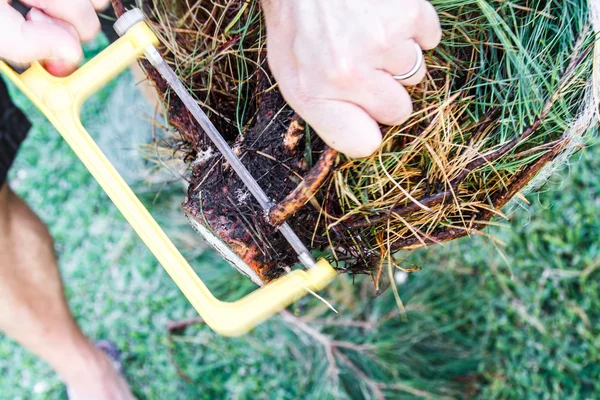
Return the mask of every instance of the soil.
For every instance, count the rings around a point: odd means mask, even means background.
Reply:
[[[183,210],[195,220],[212,228],[263,280],[267,281],[282,274],[285,268],[297,263],[297,256],[285,240],[266,220],[266,215],[238,177],[219,155],[194,164],[188,195],[182,206]],[[243,136],[239,136],[233,147],[251,173],[274,203],[278,203],[299,184],[295,175],[302,176],[307,173],[307,164],[304,159],[304,142],[298,142],[295,151],[290,153],[281,136],[297,118],[276,90],[267,91],[271,82],[264,76],[258,78],[258,85],[255,91],[256,111],[252,122]],[[289,222],[305,243],[309,242],[317,222],[314,211],[308,208],[297,213]],[[314,136],[313,156],[317,159],[325,146]],[[196,131],[196,127],[189,125],[183,127],[186,132]],[[211,143],[204,142],[201,148],[212,147]]]
[[[250,266],[262,281],[267,282],[283,274],[285,270],[297,263],[297,255],[285,240],[268,221],[268,216],[261,208],[232,169],[227,164],[179,99],[169,95],[169,88],[157,71],[147,61],[140,61],[161,98],[170,100],[164,104],[168,110],[169,123],[181,133],[187,149],[187,160],[192,164],[192,169],[188,194],[181,206],[186,215],[214,232],[241,258]],[[311,166],[307,160],[317,160],[327,148],[316,134],[310,134],[310,157],[305,157],[306,140],[284,140],[285,133],[293,129],[304,129],[304,123],[287,104],[278,91],[272,88],[273,79],[269,74],[268,64],[264,62],[254,73],[256,85],[247,104],[246,118],[241,129],[234,123],[206,110],[208,115],[232,147],[275,205],[296,189],[302,177],[308,174]],[[325,238],[314,235],[319,215],[313,207],[304,207],[287,220],[305,244],[312,249],[322,248],[328,243]],[[229,95],[213,91],[209,102],[222,115],[234,117],[236,104]],[[112,0],[116,15],[120,16],[125,11],[122,0]]]

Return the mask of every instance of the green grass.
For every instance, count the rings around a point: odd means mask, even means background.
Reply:
[[[581,160],[554,176],[541,195],[529,195],[532,205],[515,209],[510,226],[489,231],[505,245],[499,246],[480,237],[401,255],[424,268],[398,287],[408,315],[408,323],[397,317],[376,323],[397,310],[391,289],[375,298],[367,278],[342,278],[326,293],[340,311],[337,321],[364,321],[373,324],[371,329],[342,326],[322,319],[334,317],[312,300],[301,302],[292,311],[315,320],[309,325],[334,339],[370,346],[366,351],[344,350],[340,351],[374,381],[397,385],[381,389],[390,398],[410,398],[427,391],[432,397],[529,398],[597,398],[600,394],[600,271],[600,209],[600,147],[594,145],[580,153]],[[124,353],[128,379],[141,399],[233,398],[242,399],[267,398],[279,399],[370,398],[373,389],[338,357],[339,380],[331,379],[323,347],[297,325],[277,316],[243,339],[220,338],[204,326],[192,326],[183,335],[169,338],[165,322],[195,316],[195,312],[56,132],[28,102],[17,95],[35,125],[11,173],[14,189],[23,196],[48,225],[55,238],[59,261],[72,311],[89,337],[115,340]],[[152,187],[138,181],[133,187],[213,290],[230,299],[250,289],[252,285],[199,243],[177,208],[185,193],[179,184]],[[7,339],[0,338],[0,399],[64,399],[64,389],[49,367]],[[93,98],[84,111],[84,122],[94,136],[104,135],[104,147],[124,146],[125,135],[141,129],[139,113],[119,122],[133,130],[119,133],[105,111],[118,104],[131,104],[137,94],[127,73]],[[175,364],[190,378],[188,382],[177,373]]]

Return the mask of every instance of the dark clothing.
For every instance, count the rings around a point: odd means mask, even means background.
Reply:
[[[10,98],[5,84],[0,77],[0,187],[4,184],[9,169],[13,162],[21,144],[26,137],[31,125],[29,121],[19,108],[13,104]]]

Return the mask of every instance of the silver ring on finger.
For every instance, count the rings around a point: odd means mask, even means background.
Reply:
[[[393,78],[400,81],[409,79],[416,75],[420,70],[424,63],[424,59],[423,52],[419,45],[415,42],[414,44],[417,58],[414,67],[408,72],[404,74],[396,75],[392,75]]]

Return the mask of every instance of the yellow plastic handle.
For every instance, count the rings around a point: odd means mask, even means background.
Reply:
[[[41,110],[60,133],[110,198],[208,325],[215,331],[226,336],[236,336],[244,334],[271,316],[307,294],[307,289],[318,291],[327,286],[337,273],[326,260],[320,260],[315,267],[308,271],[297,270],[268,284],[239,300],[231,303],[222,302],[214,297],[99,148],[82,125],[79,118],[80,108],[87,97],[126,68],[138,57],[142,55],[146,46],[157,46],[158,39],[143,21],[130,28],[125,35],[67,78],[58,78],[50,75],[36,62],[26,71],[19,75],[6,64],[0,61],[0,70]]]

